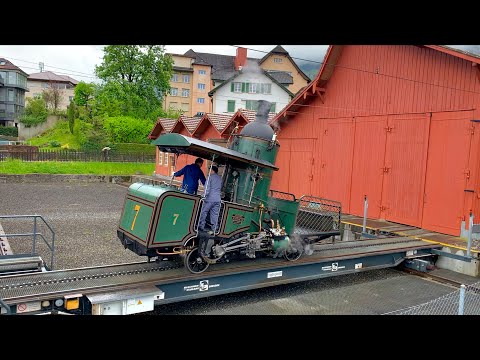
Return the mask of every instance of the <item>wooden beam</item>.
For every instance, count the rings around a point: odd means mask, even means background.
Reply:
[[[478,80],[480,81],[480,67],[478,66],[476,66],[476,70],[478,70],[476,72]]]
[[[293,116],[297,113],[290,111],[286,111],[285,114],[285,116]]]
[[[320,100],[322,103],[323,105],[325,102],[325,98],[324,93],[321,93],[320,90],[317,90],[317,93],[320,99]]]

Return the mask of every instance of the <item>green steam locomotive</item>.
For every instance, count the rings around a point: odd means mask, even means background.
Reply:
[[[153,142],[161,151],[178,155],[187,154],[209,160],[211,167],[214,163],[223,168],[221,202],[217,226],[209,231],[198,231],[199,218],[204,201],[203,196],[186,193],[170,182],[165,182],[161,185],[133,184],[129,187],[117,232],[118,237],[124,246],[139,255],[158,258],[173,257],[182,260],[191,273],[202,273],[209,265],[238,258],[257,258],[263,256],[283,257],[293,262],[303,255],[313,253],[313,244],[322,240],[340,235],[341,204],[335,201],[306,195],[296,200],[295,195],[269,189],[272,175],[277,169],[275,161],[279,147],[274,130],[267,124],[270,102],[260,100],[255,121],[246,125],[240,133],[232,134],[228,147],[223,147],[179,134],[164,134]]]

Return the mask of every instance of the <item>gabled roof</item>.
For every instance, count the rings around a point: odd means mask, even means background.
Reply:
[[[190,134],[193,134],[199,123],[202,118],[202,117],[197,116],[195,117],[187,117],[183,115],[180,118],[180,119],[183,123]]]
[[[209,92],[208,93],[208,94],[211,98],[215,92],[222,87],[229,83],[241,74],[246,73],[246,71],[242,70],[238,70],[240,71],[236,71],[234,75],[227,79]],[[262,69],[261,70],[265,76],[266,76],[270,79],[276,84],[280,87],[292,97],[295,95],[289,91],[284,85],[279,82],[271,75],[266,71],[266,70]]]
[[[477,64],[480,64],[480,55],[458,49],[443,45],[424,45],[425,47],[433,49],[462,59],[473,62]]]
[[[20,72],[26,76],[28,76],[29,75],[11,62],[5,58],[1,57],[0,58],[0,63],[6,62],[4,63],[6,64],[0,65],[0,70],[16,70]]]
[[[158,119],[149,135],[148,136],[149,139],[156,139],[161,134],[170,132],[173,128],[178,120],[179,119],[165,118],[158,118]]]
[[[283,84],[293,84],[293,76],[284,71],[277,71],[267,70],[268,73],[280,83]]]
[[[228,79],[235,74],[235,56],[227,55],[204,53],[196,52],[191,49],[184,54],[188,56],[195,57],[195,64],[212,65],[211,78],[213,80],[217,80],[224,81]],[[251,58],[246,59],[257,63],[259,59]]]
[[[233,115],[228,122],[224,127],[221,133],[222,136],[227,135],[226,132],[236,120],[238,123],[242,122],[246,124],[255,120],[256,116],[256,111],[243,109],[238,109]],[[268,121],[270,121],[274,118],[276,114],[274,113],[269,113],[268,117]]]
[[[232,115],[227,113],[222,114],[214,113],[209,113],[205,114],[208,119],[216,129],[219,133],[222,133],[225,128],[226,125],[228,124],[232,117]]]
[[[308,101],[307,98],[321,94],[323,87],[328,81],[332,75],[344,45],[330,45],[326,53],[319,71],[315,79],[309,84],[299,91],[295,97],[284,107],[270,123],[272,124],[278,121],[283,117],[286,117],[289,110],[293,110]],[[428,48],[466,60],[476,64],[480,64],[480,57],[479,55],[442,45],[422,45]]]
[[[299,68],[295,61],[291,58],[289,54],[282,46],[278,45],[277,46],[264,56],[258,63],[260,65],[271,55],[277,53],[275,54],[280,54],[285,55],[294,66],[299,73],[307,82],[311,81],[309,77]]]
[[[77,80],[65,75],[58,75],[50,71],[44,71],[46,72],[33,73],[28,76],[28,80],[33,81],[47,81],[62,82],[66,82],[71,83],[76,86],[79,82]]]

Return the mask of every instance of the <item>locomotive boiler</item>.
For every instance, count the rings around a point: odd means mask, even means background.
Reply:
[[[210,160],[210,168],[213,163],[223,167],[222,184],[222,198],[217,227],[207,232],[198,230],[198,222],[204,200],[202,195],[194,195],[183,192],[170,181],[159,185],[149,185],[135,182],[128,189],[117,233],[122,244],[139,255],[151,257],[176,257],[182,259],[188,270],[194,273],[200,273],[206,270],[210,264],[241,258],[255,259],[260,256],[282,257],[290,261],[296,261],[302,254],[311,252],[311,244],[340,234],[341,204],[335,201],[305,195],[298,199],[292,194],[271,190],[270,186],[273,172],[278,170],[275,162],[280,145],[273,130],[268,124],[268,113],[272,103],[260,100],[255,121],[248,124],[237,134],[232,134],[231,141],[226,148],[179,134],[164,134],[153,142],[161,151],[179,155],[186,154]]]

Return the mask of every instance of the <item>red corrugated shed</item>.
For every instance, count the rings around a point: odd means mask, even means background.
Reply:
[[[272,126],[279,130],[280,151],[277,164],[281,169],[274,174],[272,184],[280,190],[293,192],[298,196],[308,193],[341,201],[345,212],[363,215],[363,195],[369,196],[369,218],[380,218],[459,236],[462,222],[472,209],[477,219],[480,215],[480,138],[477,120],[480,120],[480,57],[443,46],[413,46],[349,45],[345,46],[330,46],[316,79],[302,90],[272,121]],[[297,143],[308,144],[308,148],[298,147]]]

